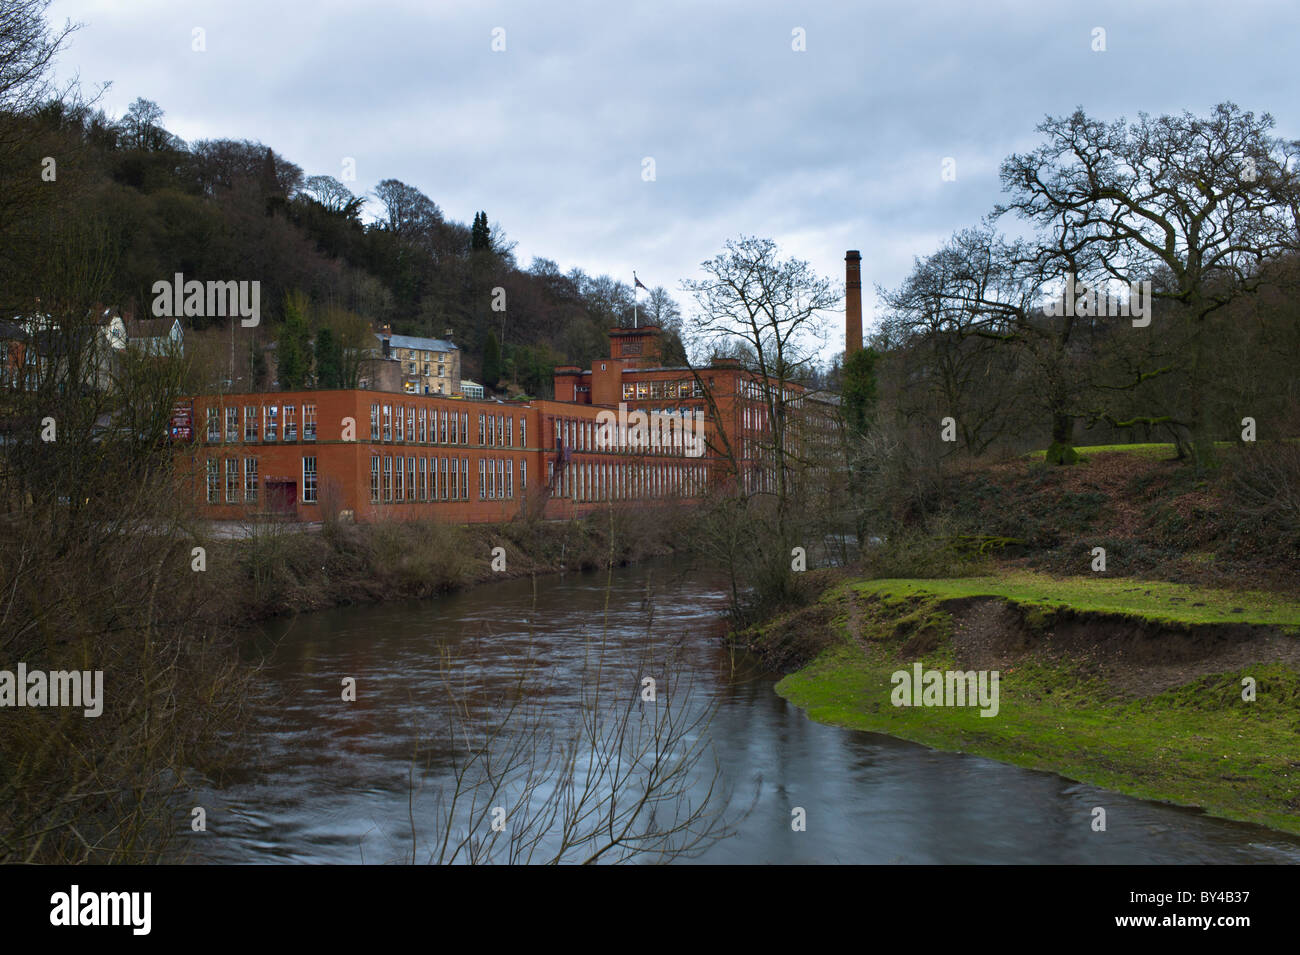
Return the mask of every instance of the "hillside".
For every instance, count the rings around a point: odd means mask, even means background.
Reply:
[[[53,102],[28,115],[1,114],[7,169],[40,169],[44,157],[58,157],[54,190],[31,178],[0,177],[5,197],[0,222],[0,315],[23,315],[36,302],[95,303],[147,318],[154,300],[153,283],[181,274],[186,280],[260,282],[261,324],[230,337],[225,317],[186,316],[187,331],[225,335],[223,370],[236,363],[236,375],[261,388],[270,383],[260,361],[247,356],[275,342],[291,292],[307,295],[311,330],[340,321],[340,313],[403,334],[453,338],[461,349],[465,377],[497,377],[483,362],[490,335],[498,339],[500,380],[534,395],[548,395],[555,364],[586,364],[604,352],[607,329],[632,322],[633,293],[626,283],[540,258],[525,266],[517,263],[506,230],[480,210],[470,226],[451,218],[416,185],[385,178],[368,194],[355,194],[355,176],[311,174],[267,144],[235,139],[184,141],[165,129],[161,107],[139,98],[124,116],[114,119],[83,105]],[[641,320],[666,327],[669,357],[683,361],[678,305],[661,286],[640,297]]]

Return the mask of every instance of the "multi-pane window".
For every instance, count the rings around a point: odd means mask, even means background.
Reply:
[[[526,418],[521,418],[519,422],[519,445],[522,449],[527,447],[526,422]]]
[[[553,482],[554,480],[554,462],[548,460],[547,465],[547,482],[551,489],[551,496],[555,496],[555,490]]]
[[[514,435],[514,420],[513,416],[506,417],[506,447],[513,447]]]
[[[440,438],[438,439],[441,443],[446,444],[448,440],[448,415],[445,410],[440,413]]]
[[[413,501],[417,499],[416,480],[416,460],[413,456],[406,459],[408,498]]]
[[[479,459],[479,499],[482,500],[486,498],[486,472],[485,465],[486,463],[484,459]]]
[[[256,442],[258,439],[258,410],[256,406],[245,406],[244,411],[244,438],[245,442]]]
[[[415,440],[416,417],[414,408],[409,408],[407,413],[406,436],[406,440],[413,443]]]
[[[422,457],[419,460],[419,500],[426,501],[429,499],[428,476],[427,470],[428,460]]]
[[[239,499],[240,486],[239,481],[239,461],[235,458],[227,458],[226,463],[226,503],[236,503]]]
[[[277,441],[279,409],[278,405],[268,405],[264,407],[264,441]]]
[[[294,405],[285,405],[283,411],[284,441],[297,441],[296,407]]]
[[[246,503],[256,503],[258,499],[258,459],[249,457],[244,459],[244,497]]]
[[[462,499],[469,500],[469,459],[464,457],[461,461],[461,471]]]
[[[404,461],[403,457],[397,456],[395,468],[396,472],[395,476],[396,482],[395,497],[396,501],[400,502],[404,500],[405,476]]]
[[[376,441],[380,440],[380,406],[377,402],[371,405],[370,414],[370,437],[372,441]]]
[[[636,399],[647,399],[649,395],[649,388],[647,382],[638,382],[636,385]]]
[[[496,442],[497,446],[501,446],[503,443],[504,415],[496,415]]]
[[[212,504],[219,503],[220,497],[220,469],[218,459],[207,459],[206,464],[207,503]]]
[[[514,461],[510,459],[507,463],[506,477],[507,479],[507,498],[514,499]]]
[[[519,469],[520,475],[520,488],[521,494],[526,492],[527,484],[527,464],[526,460],[521,460]]]
[[[448,473],[448,459],[444,456],[441,460],[441,496],[444,501],[449,500]],[[454,493],[450,498],[455,499]]]
[[[461,439],[464,444],[469,444],[469,412],[462,412],[460,416],[461,422]],[[467,473],[468,461],[465,462],[466,473]],[[465,498],[468,499],[468,491],[466,490]]]
[[[306,441],[314,441],[316,438],[316,408],[314,404],[303,404],[303,439]]]
[[[635,398],[635,385],[631,382],[622,384],[622,398],[625,400],[631,400]]]
[[[372,503],[378,503],[380,499],[380,459],[378,455],[371,455],[370,499]]]
[[[428,443],[428,429],[427,410],[424,408],[420,408],[418,413],[419,429],[419,443]]]
[[[302,499],[304,503],[317,503],[317,460],[315,456],[304,456],[302,460]]]
[[[220,441],[221,437],[219,409],[212,407],[206,408],[207,430],[207,441],[210,443],[216,443]]]
[[[458,423],[459,419],[456,413],[452,412],[450,416],[450,443],[458,443]]]
[[[238,407],[227,407],[225,410],[226,428],[226,441],[229,443],[234,443],[239,441],[239,411]]]
[[[386,442],[392,440],[392,406],[385,403],[382,407],[382,440]]]
[[[478,417],[478,443],[481,447],[486,444],[485,425],[486,414],[480,413]]]
[[[392,457],[386,455],[383,459],[383,500],[390,503],[393,499],[392,468]]]
[[[405,425],[405,406],[398,405],[396,408],[396,421],[395,434],[396,440],[400,442],[404,439]]]

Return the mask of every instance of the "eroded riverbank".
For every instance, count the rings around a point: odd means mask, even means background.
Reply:
[[[1202,808],[1217,815],[1300,833],[1300,643],[1293,632],[1300,610],[1285,598],[1122,580],[1077,583],[1034,574],[998,578],[846,582],[830,587],[817,603],[750,634],[750,645],[786,674],[776,691],[823,723],[890,734],[947,750],[978,754],[1138,796]],[[970,705],[896,705],[896,675],[916,666],[939,672],[999,672],[1001,701],[992,719]]]

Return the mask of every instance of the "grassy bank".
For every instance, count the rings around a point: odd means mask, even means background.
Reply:
[[[1285,597],[1120,579],[1063,579],[1021,571],[1004,576],[950,579],[843,580],[830,586],[817,602],[749,634],[749,643],[775,665],[791,671],[776,689],[821,722],[888,734],[948,750],[978,754],[1145,798],[1201,807],[1212,814],[1300,833],[1300,614],[1300,602]],[[977,707],[895,707],[891,675],[916,663],[937,670],[999,670],[999,707],[996,716],[982,717]],[[1243,701],[1243,678],[1254,679],[1256,699]]]

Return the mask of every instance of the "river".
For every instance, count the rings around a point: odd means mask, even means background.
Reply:
[[[561,735],[581,706],[584,660],[590,663],[593,641],[608,644],[605,679],[625,696],[637,696],[647,666],[628,658],[649,642],[682,650],[670,673],[660,673],[661,704],[689,679],[698,700],[717,704],[707,736],[731,799],[726,811],[735,831],[694,858],[708,863],[1207,863],[1300,862],[1300,840],[1265,828],[1215,819],[1193,810],[1133,799],[1056,776],[893,739],[816,724],[773,692],[774,676],[752,672],[752,664],[725,651],[716,635],[717,616],[726,601],[722,580],[658,563],[614,571],[567,575],[487,585],[436,599],[336,609],[275,621],[249,641],[249,654],[266,656],[263,702],[255,708],[248,760],[197,796],[207,813],[207,830],[188,841],[190,861],[376,863],[426,860],[436,841],[439,790],[445,795],[451,766],[447,718],[451,710],[442,672],[474,702],[496,698],[510,686],[520,660],[536,659],[546,677],[543,714]],[[690,790],[697,803],[714,764],[711,755]],[[1092,831],[1092,809],[1107,809],[1107,831]],[[344,677],[356,680],[356,702],[342,701]],[[802,832],[792,826],[798,808],[804,812]],[[451,667],[440,669],[444,647]]]

